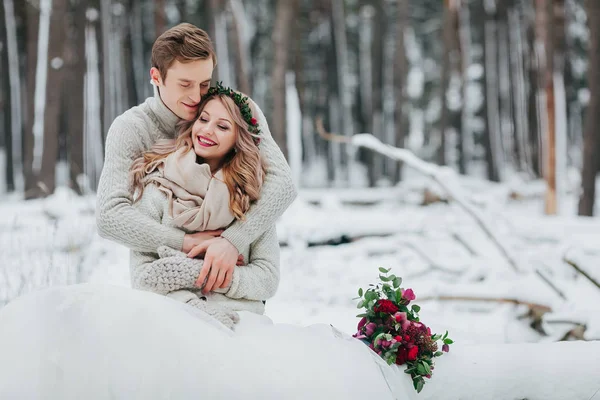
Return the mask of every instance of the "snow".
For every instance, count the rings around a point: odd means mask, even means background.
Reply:
[[[325,324],[305,328],[281,324],[273,325],[268,318],[241,312],[241,321],[233,333],[216,321],[187,305],[156,294],[107,285],[84,284],[75,286],[53,288],[23,297],[7,306],[0,314],[3,329],[0,333],[0,394],[4,398],[109,398],[148,399],[189,399],[202,393],[202,397],[213,399],[297,399],[316,398],[356,399],[371,395],[378,399],[415,398],[410,380],[399,378],[403,372],[387,365],[362,343],[338,333]],[[358,373],[362,379],[354,379]]]
[[[556,217],[543,217],[543,183],[514,179],[502,185],[466,177],[454,178],[453,185],[472,206],[477,207],[523,268],[520,274],[514,272],[472,218],[454,203],[435,203],[425,207],[420,205],[425,188],[444,196],[443,190],[411,169],[405,168],[405,180],[394,188],[301,190],[299,197],[278,222],[278,231],[282,244],[282,276],[278,294],[267,302],[267,315],[277,324],[331,324],[348,335],[355,332],[358,311],[353,300],[359,288],[375,281],[378,267],[391,267],[394,274],[404,277],[404,285],[415,290],[423,321],[439,332],[448,329],[456,343],[449,354],[440,358],[432,380],[428,382],[419,398],[467,398],[590,399],[600,384],[591,373],[598,356],[598,342],[556,342],[572,330],[584,326],[583,337],[588,341],[600,340],[600,290],[563,260],[567,258],[581,267],[595,280],[600,281],[599,218],[575,217],[578,191],[574,180],[566,189],[563,213]],[[49,198],[25,202],[13,197],[0,205],[0,306],[21,295],[46,287],[84,282],[129,287],[128,250],[98,236],[95,231],[94,195],[79,197],[64,188]],[[538,320],[539,329],[532,329],[528,306],[497,302],[496,299],[535,303],[551,309]],[[443,300],[453,296],[463,297],[460,301]],[[342,245],[322,245],[325,241]],[[543,275],[552,285],[539,278]]]

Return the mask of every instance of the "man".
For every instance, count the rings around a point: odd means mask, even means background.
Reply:
[[[185,252],[191,257],[204,253],[204,274],[212,268],[233,267],[238,260],[239,251],[255,240],[280,217],[297,195],[286,160],[271,136],[263,112],[255,105],[261,132],[260,152],[267,161],[267,172],[259,201],[251,206],[244,221],[237,221],[222,232],[215,231],[186,234],[181,230],[164,226],[152,220],[132,207],[132,195],[129,188],[129,172],[132,162],[151,147],[158,139],[174,139],[177,134],[176,126],[179,121],[195,119],[201,97],[208,91],[216,61],[216,56],[210,39],[206,32],[190,24],[184,23],[170,29],[160,36],[153,45],[150,75],[156,94],[140,105],[130,109],[115,119],[109,130],[106,141],[105,161],[98,188],[96,218],[100,235],[120,243],[136,251],[155,253],[161,245]],[[229,282],[215,282],[214,276],[210,276],[205,290],[227,286]]]

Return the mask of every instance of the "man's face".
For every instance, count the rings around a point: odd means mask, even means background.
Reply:
[[[150,72],[152,80],[158,87],[161,99],[166,106],[175,114],[180,118],[184,120],[192,120],[196,115],[201,98],[209,89],[214,67],[212,59],[207,59],[183,63],[176,60],[167,71],[164,81],[160,75],[158,69],[153,67]]]

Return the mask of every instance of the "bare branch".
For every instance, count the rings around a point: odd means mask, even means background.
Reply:
[[[357,146],[368,148],[398,161],[402,161],[411,167],[428,176],[438,183],[445,190],[449,197],[455,201],[463,210],[473,217],[488,237],[494,243],[501,253],[516,272],[521,271],[518,261],[511,253],[507,246],[505,246],[486,221],[482,213],[468,202],[457,189],[452,186],[452,178],[455,174],[451,169],[426,162],[418,158],[410,150],[397,148],[383,143],[371,134],[362,134],[354,135],[350,141],[345,137],[326,132],[323,126],[321,119],[317,119],[316,124],[317,131],[324,139],[347,143]]]
[[[434,300],[447,301],[463,301],[486,302],[511,303],[517,305],[525,305],[531,309],[535,309],[544,312],[551,312],[552,310],[549,306],[533,303],[511,298],[494,298],[463,296],[445,296],[433,296],[423,297],[419,298],[419,301],[430,301]]]
[[[563,256],[563,261],[572,267],[579,273],[586,278],[593,284],[600,289],[600,283],[597,281],[592,277],[585,271],[574,261],[568,257],[568,249]]]

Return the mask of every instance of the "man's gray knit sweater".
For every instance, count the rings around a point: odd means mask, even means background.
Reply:
[[[175,138],[178,119],[164,104],[155,89],[155,96],[146,100],[143,104],[130,109],[115,119],[109,130],[106,140],[105,160],[98,188],[96,214],[97,226],[101,236],[116,241],[135,251],[156,253],[159,246],[167,246],[181,251],[185,232],[172,226],[164,225],[132,207],[132,194],[129,187],[129,172],[132,162],[151,147],[157,140]],[[260,199],[253,204],[247,214],[245,221],[236,221],[221,235],[227,239],[242,253],[265,232],[271,228],[295,198],[297,194],[288,165],[281,151],[272,138],[264,115],[258,106],[254,104],[262,136],[260,150],[267,163],[267,172]]]

